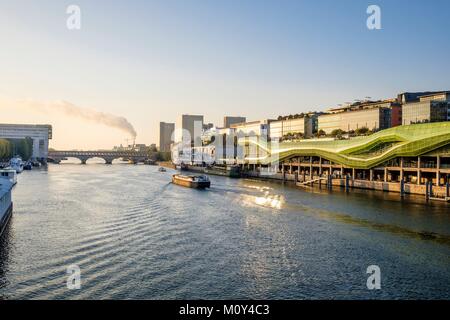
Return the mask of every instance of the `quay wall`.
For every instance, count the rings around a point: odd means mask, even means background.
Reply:
[[[351,188],[363,189],[390,192],[401,193],[401,182],[393,182],[375,181],[352,179],[348,179],[348,187]],[[284,174],[279,172],[275,173],[273,172],[269,174],[256,171],[245,171],[242,176],[245,177],[267,180],[283,181],[297,183],[302,183],[310,180],[310,176],[305,176],[305,181],[303,175],[290,174],[286,172]],[[403,190],[405,194],[413,194],[426,196],[427,186],[422,184],[421,185],[409,183],[405,183]],[[446,185],[440,186],[433,185],[431,197],[443,198],[448,197]],[[346,178],[332,178],[331,183],[332,187],[339,187],[345,190],[346,184]],[[188,171],[205,173],[204,167],[188,166]],[[327,186],[327,181],[323,180],[318,182],[314,182],[314,185],[318,185]],[[312,179],[317,179],[320,177],[315,175]],[[207,173],[215,175],[213,171]],[[218,175],[223,175],[221,174],[215,174]]]
[[[349,179],[349,188],[353,188],[392,192],[401,193],[401,183],[397,182],[369,181],[365,180]],[[276,173],[268,175],[262,174],[260,172],[250,171],[245,173],[247,177],[257,178],[269,180],[286,181],[295,182],[296,176],[293,174],[288,174]],[[426,195],[426,185],[421,185],[405,183],[404,186],[404,193],[407,194]],[[433,185],[432,190],[433,196],[445,198],[447,195],[447,186],[439,186]],[[338,178],[333,178],[331,182],[333,187],[338,187],[345,188],[346,183],[346,179]],[[299,175],[297,178],[297,182],[302,183],[310,180],[308,176],[303,182],[303,176]],[[326,182],[325,180],[313,183],[318,186],[319,182],[322,186],[326,186]],[[318,176],[314,176],[313,179],[319,178]]]

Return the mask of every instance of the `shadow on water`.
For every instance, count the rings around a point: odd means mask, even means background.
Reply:
[[[0,237],[0,289],[7,286],[8,284],[7,272],[9,271],[9,262],[10,258],[11,242],[12,234],[11,225],[13,221],[13,217],[11,217],[9,223],[4,230],[3,234]],[[0,300],[8,299],[8,297],[0,292]]]
[[[169,186],[173,184],[172,182],[168,182],[168,183],[162,186],[161,191],[163,193],[167,190]]]

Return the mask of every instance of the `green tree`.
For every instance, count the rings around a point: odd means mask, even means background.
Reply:
[[[358,135],[365,135],[369,133],[369,129],[366,127],[360,127],[362,128],[358,128],[355,130],[355,134]]]
[[[324,130],[322,129],[320,129],[317,133],[317,137],[319,137],[326,136],[326,134]]]
[[[0,139],[0,159],[5,159],[3,160],[9,159],[12,155],[12,146],[10,141],[4,139]]]
[[[331,136],[334,137],[338,137],[338,138],[342,137],[342,136],[345,132],[343,130],[339,129],[335,129],[331,132]]]
[[[17,155],[21,156],[23,160],[29,160],[32,154],[32,148],[33,142],[32,144],[32,139],[28,137],[28,138],[23,139],[19,139],[9,140],[9,141],[11,145],[11,156],[13,156]]]

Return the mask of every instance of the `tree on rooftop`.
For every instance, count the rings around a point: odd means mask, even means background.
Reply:
[[[360,127],[362,128],[357,128],[355,131],[356,134],[359,135],[363,135],[368,134],[370,130],[366,127]]]

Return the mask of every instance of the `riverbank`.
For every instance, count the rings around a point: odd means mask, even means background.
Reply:
[[[176,167],[172,162],[168,161],[157,161],[156,164],[158,166],[172,169],[176,169]]]
[[[303,172],[303,174],[284,172],[263,172],[256,170],[242,170],[234,177],[247,177],[256,179],[277,181],[286,182],[291,182],[296,186],[300,188],[315,187],[313,186],[325,187],[336,190],[340,190],[344,192],[348,192],[353,189],[361,189],[386,192],[397,194],[402,197],[407,194],[419,195],[424,197],[426,200],[450,202],[450,184],[448,183],[442,186],[437,186],[429,182],[423,185],[401,182],[375,181],[355,179],[348,175],[343,177],[326,174],[309,176]],[[222,171],[211,169],[205,167],[186,165],[184,169],[190,171],[222,176],[228,176],[226,170]]]

